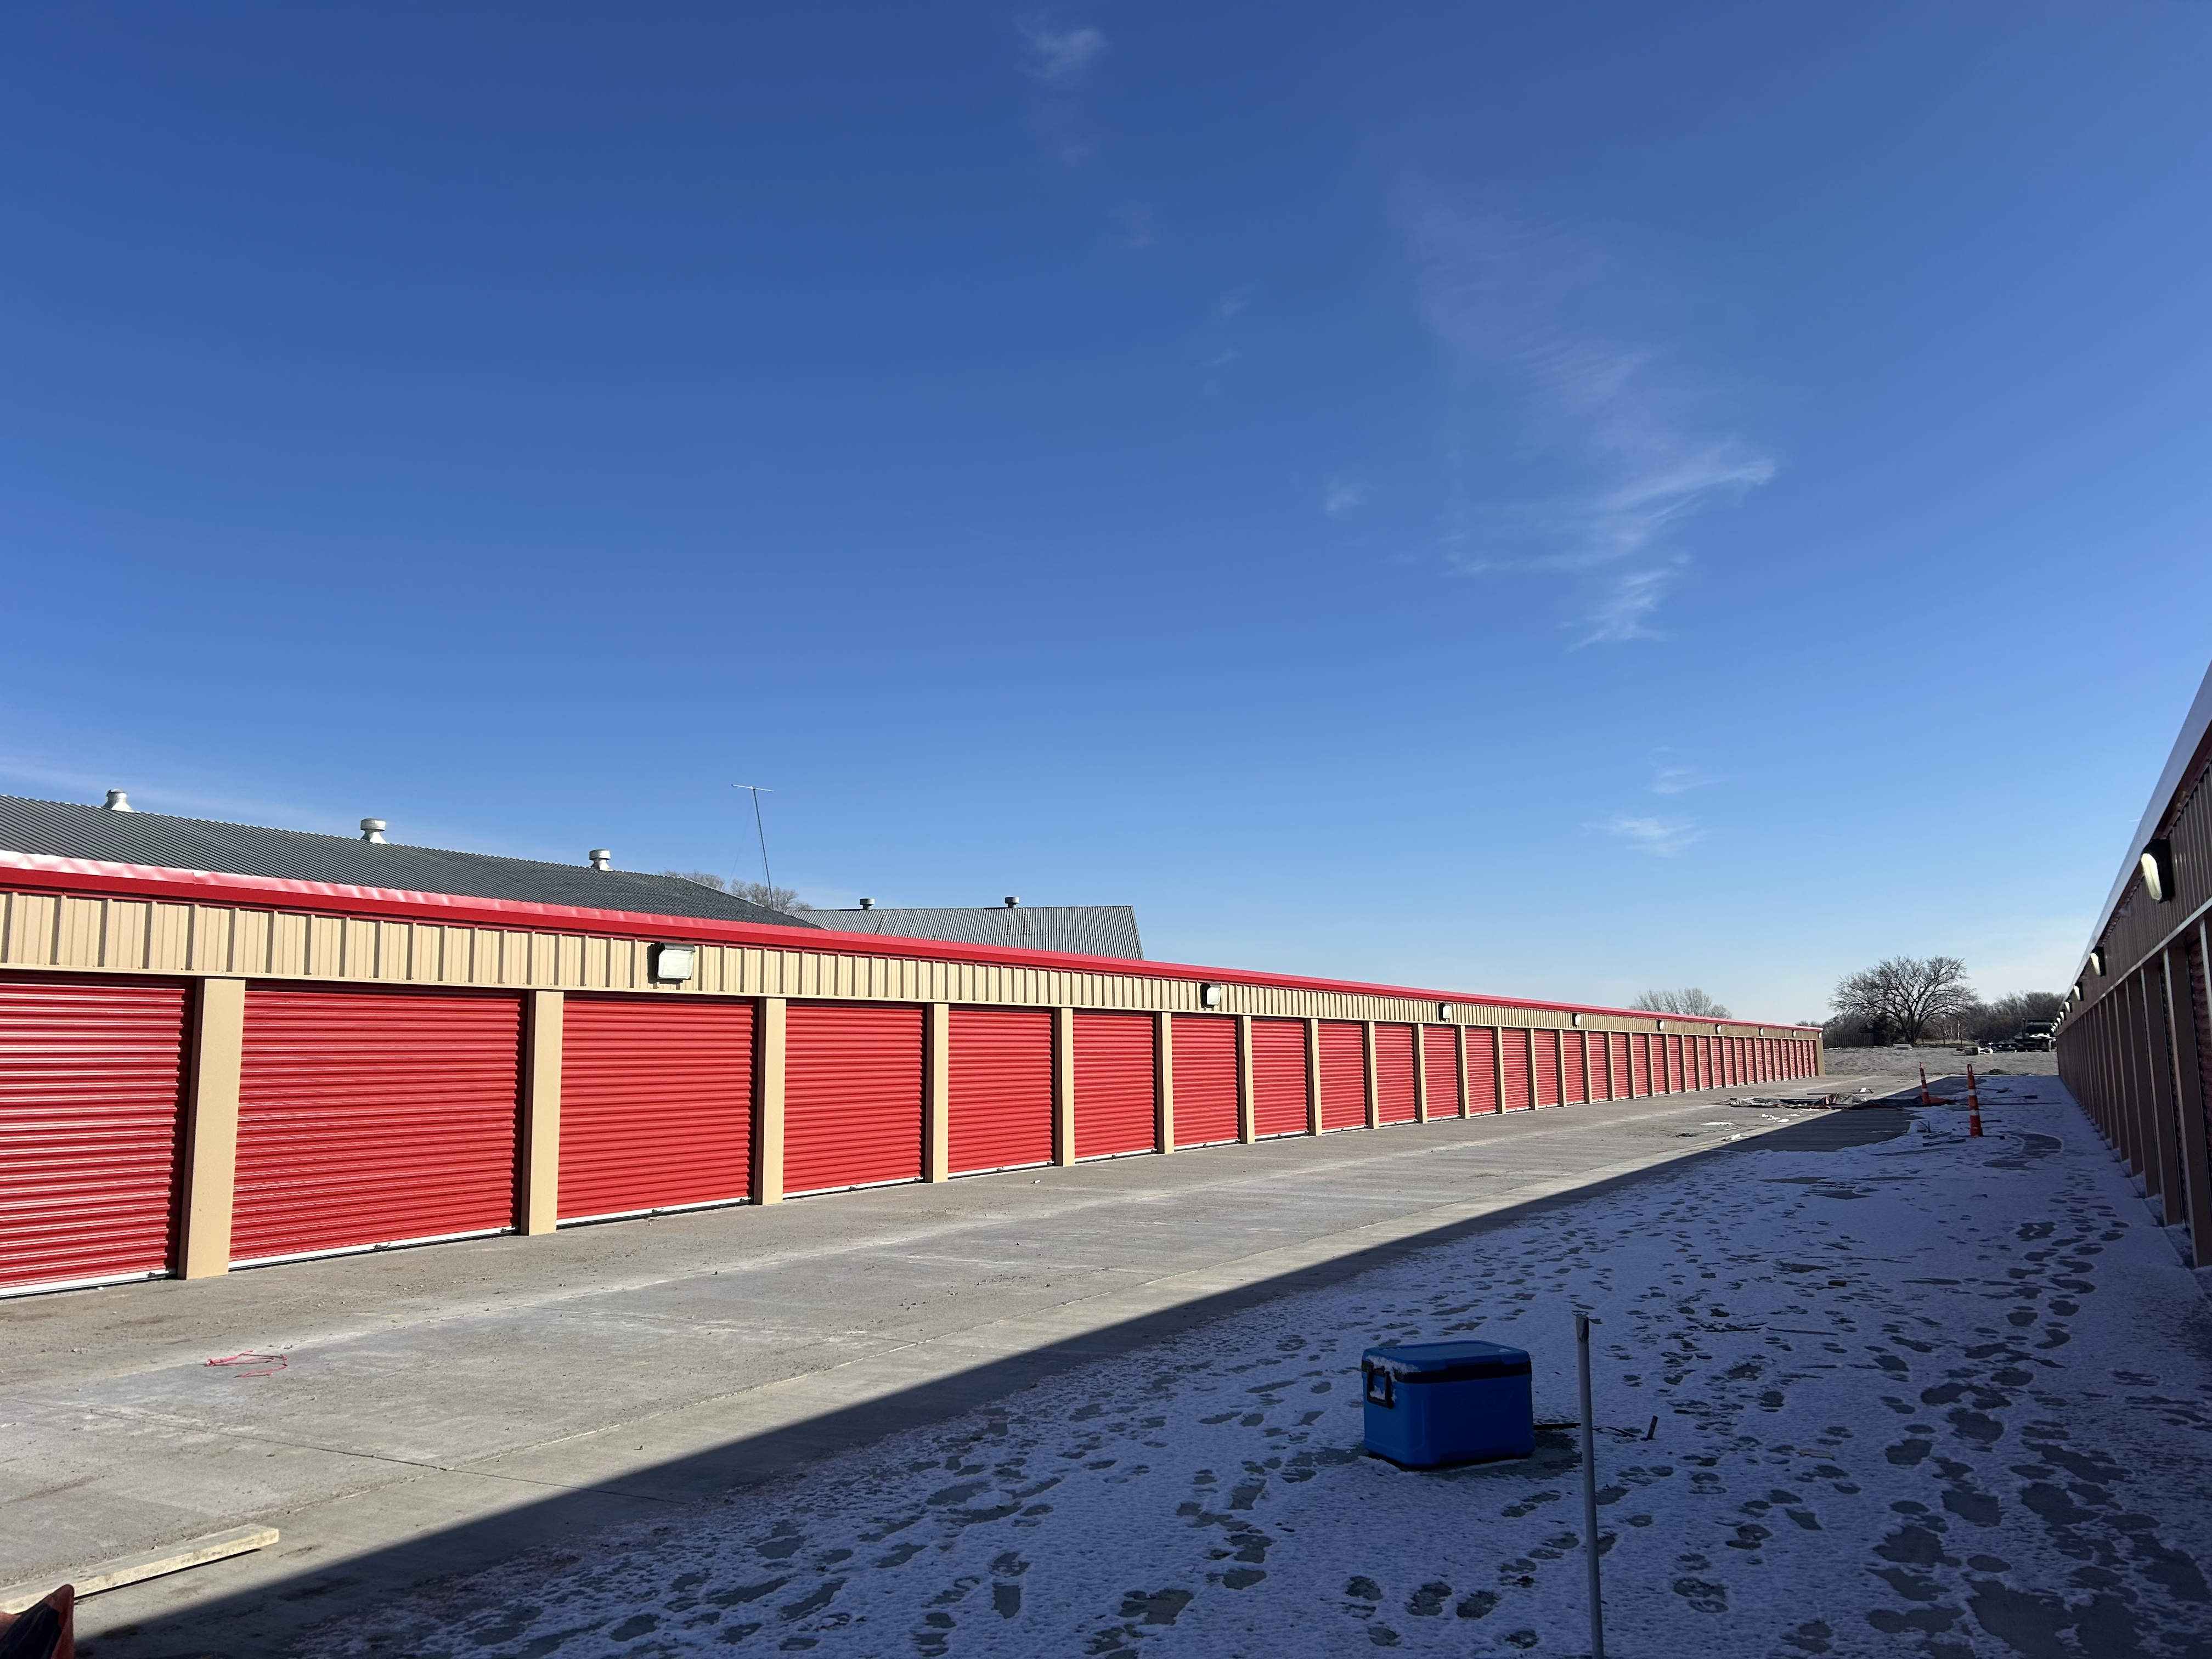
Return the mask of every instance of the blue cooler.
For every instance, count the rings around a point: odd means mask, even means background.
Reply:
[[[1476,1340],[1374,1346],[1363,1354],[1365,1444],[1370,1451],[1407,1468],[1429,1468],[1451,1463],[1530,1456],[1534,1449],[1530,1360],[1526,1351]]]

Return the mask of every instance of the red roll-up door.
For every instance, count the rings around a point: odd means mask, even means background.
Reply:
[[[1629,1098],[1633,1095],[1630,1034],[1615,1033],[1609,1036],[1607,1046],[1612,1066],[1613,1098]]]
[[[1170,1051],[1173,1088],[1175,1144],[1181,1148],[1236,1141],[1239,1135],[1238,1069],[1236,1021],[1232,1018],[1197,1015],[1173,1016]]]
[[[1425,1115],[1431,1121],[1463,1116],[1458,1058],[1458,1038],[1455,1028],[1449,1025],[1425,1025],[1423,1029]]]
[[[1634,1096],[1644,1097],[1652,1093],[1651,1079],[1650,1039],[1648,1033],[1632,1033],[1631,1048],[1632,1087]]]
[[[232,1249],[234,1264],[504,1231],[514,1226],[519,1121],[520,1000],[511,995],[248,988],[246,994]]]
[[[1499,1060],[1498,1031],[1494,1028],[1472,1028],[1468,1031],[1467,1044],[1470,1111],[1475,1113],[1493,1113],[1499,1109]]]
[[[1771,1040],[1759,1039],[1758,1043],[1759,1065],[1759,1078],[1761,1083],[1770,1082],[1773,1080]]]
[[[1413,1122],[1418,1118],[1414,1059],[1415,1027],[1405,1024],[1378,1023],[1375,1029],[1378,1122],[1388,1124]]]
[[[948,1009],[948,1170],[956,1175],[1048,1164],[1054,1156],[1054,1013],[1050,1009],[956,1008]]]
[[[1319,1026],[1322,1120],[1323,1131],[1363,1127],[1366,1121],[1366,1085],[1364,1028],[1357,1023],[1323,1020]]]
[[[1073,1100],[1076,1150],[1079,1159],[1158,1150],[1154,1022],[1152,1015],[1079,1012],[1074,1015]]]
[[[1532,1104],[1532,1085],[1531,1032],[1522,1028],[1504,1028],[1501,1030],[1502,1062],[1504,1109],[1509,1110],[1529,1108]]]
[[[185,989],[180,985],[140,981],[0,978],[0,1291],[159,1275],[170,1265],[183,1070]]]
[[[787,1012],[783,1188],[787,1196],[921,1179],[923,1171],[924,1012],[917,1006],[793,1002]]]
[[[1680,1036],[1666,1036],[1658,1039],[1655,1061],[1656,1091],[1669,1093],[1679,1091],[1680,1088],[1681,1059]]]
[[[751,1191],[755,1008],[750,1003],[571,998],[563,1008],[557,1213],[565,1221],[744,1200]]]
[[[1252,1025],[1252,1063],[1255,1133],[1261,1138],[1306,1132],[1310,1125],[1305,1026],[1301,1020],[1255,1019]]]
[[[1697,1048],[1700,1088],[1710,1089],[1717,1085],[1717,1080],[1715,1061],[1715,1039],[1709,1035],[1697,1038]]]
[[[1747,1079],[1744,1060],[1742,1040],[1739,1038],[1730,1038],[1726,1041],[1727,1061],[1729,1070],[1729,1083],[1735,1086],[1741,1086]]]
[[[1556,1030],[1540,1030],[1533,1033],[1534,1068],[1534,1104],[1540,1108],[1555,1106],[1559,1103],[1560,1061],[1559,1035]]]
[[[1587,1050],[1587,1034],[1580,1032],[1562,1033],[1562,1039],[1565,1046],[1563,1062],[1562,1097],[1565,1103],[1584,1103],[1588,1098],[1586,1081]]]

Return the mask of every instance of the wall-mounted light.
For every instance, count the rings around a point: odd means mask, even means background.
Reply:
[[[1437,1004],[1437,1018],[1440,1021],[1448,1022],[1453,1019],[1456,1011],[1454,1004],[1448,1002]]]
[[[663,983],[682,983],[692,978],[696,967],[697,946],[690,944],[659,944],[653,947],[650,975],[654,981]]]
[[[1667,1029],[1666,1021],[1662,1019],[1659,1019],[1655,1022],[1655,1029],[1660,1031],[1663,1031]]]
[[[1206,982],[1200,985],[1200,1002],[1202,1006],[1209,1009],[1220,1007],[1223,1004],[1225,987],[1219,983]]]
[[[2170,901],[2174,890],[2170,842],[2164,838],[2156,838],[2148,842],[2140,858],[2139,864],[2146,889],[2154,902],[2165,902]]]
[[[2091,969],[2099,976],[2104,976],[2106,971],[2105,953],[2102,946],[2093,948],[2089,957]]]
[[[1575,1012],[1571,1015],[1571,1024],[1575,1027],[1579,1028],[1583,1026],[1584,1022],[1584,1016],[1579,1012]]]

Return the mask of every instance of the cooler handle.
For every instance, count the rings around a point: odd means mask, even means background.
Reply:
[[[1387,1369],[1367,1362],[1363,1362],[1365,1401],[1389,1408],[1395,1408],[1395,1388],[1392,1375]]]

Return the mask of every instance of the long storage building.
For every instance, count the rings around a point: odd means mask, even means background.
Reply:
[[[61,1290],[142,1278],[204,1276],[305,1258],[1014,1169],[1803,1077],[1822,1070],[1818,1030],[1503,1000],[1458,993],[826,930],[688,883],[619,873],[603,852],[577,867],[391,845],[365,824],[363,842],[79,805],[0,799],[0,1295]]]

